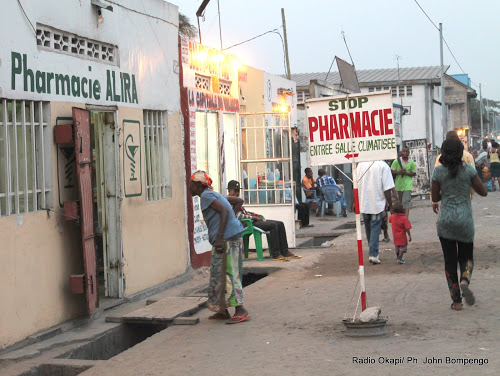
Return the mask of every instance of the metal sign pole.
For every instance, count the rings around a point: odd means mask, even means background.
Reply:
[[[358,190],[358,180],[356,168],[355,158],[352,158],[352,169],[353,183],[354,199],[355,209],[356,231],[357,239],[358,255],[359,269],[358,269],[360,281],[362,311],[366,310],[366,291],[364,275],[363,251],[362,246],[361,224],[360,215],[359,195]]]
[[[356,166],[356,156],[358,155],[354,149],[355,143],[354,143],[352,126],[349,106],[348,105],[347,110],[348,121],[351,138],[351,151],[352,155],[351,162],[353,190],[355,209],[356,230],[358,254],[358,263],[359,265],[358,270],[360,283],[361,297],[361,306],[363,312],[366,308],[366,289],[364,275],[364,268],[363,257],[362,240],[361,227],[358,182]],[[346,102],[349,102],[349,93],[346,96]]]

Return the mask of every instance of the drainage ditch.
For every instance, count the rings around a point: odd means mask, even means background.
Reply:
[[[80,365],[58,364],[44,364],[33,368],[28,371],[22,373],[18,376],[76,376],[84,372],[94,365]]]
[[[77,347],[56,357],[57,359],[63,359],[107,360],[123,352],[166,328],[167,325],[135,324],[133,325],[121,325],[116,327],[93,340],[83,345]]]
[[[18,376],[76,376],[94,366],[93,361],[100,361],[107,360],[121,353],[142,342],[153,335],[167,328],[168,325],[134,324],[122,324],[104,333],[91,341],[78,346],[57,356],[58,361],[52,364],[42,364],[20,374]],[[273,272],[251,270],[244,273],[242,279],[243,288],[248,286],[266,277]],[[189,295],[206,295],[208,291],[208,286],[202,288],[194,291]],[[70,364],[75,362],[70,360],[66,365],[62,359],[82,360],[76,364]]]

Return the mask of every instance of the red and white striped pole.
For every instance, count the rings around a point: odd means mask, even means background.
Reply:
[[[362,311],[366,310],[366,291],[364,275],[363,253],[362,246],[361,224],[360,215],[359,197],[358,190],[358,180],[355,161],[353,156],[352,161],[352,172],[353,182],[354,200],[355,208],[356,230],[358,251],[359,273],[361,292],[361,301]]]

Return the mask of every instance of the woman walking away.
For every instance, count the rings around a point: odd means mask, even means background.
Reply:
[[[243,307],[242,266],[242,243],[241,234],[244,230],[242,224],[236,219],[230,203],[220,194],[211,190],[212,179],[203,171],[197,171],[191,176],[190,189],[192,196],[199,196],[204,220],[208,228],[209,242],[213,246],[210,269],[210,276],[208,298],[208,308],[216,313],[209,319],[228,319],[228,324],[235,324],[249,319],[248,311]],[[235,314],[231,318],[229,313],[227,307],[235,307]],[[240,199],[232,205],[242,205],[244,200]]]
[[[491,179],[492,185],[492,191],[496,190],[495,179],[496,177],[498,184],[499,188],[498,188],[500,192],[500,157],[499,159],[500,151],[498,142],[493,142],[492,147],[489,152],[490,169],[492,180]]]
[[[462,310],[462,294],[467,304],[473,305],[475,301],[474,295],[469,287],[473,268],[473,254],[474,226],[470,196],[470,186],[481,196],[487,196],[487,191],[473,167],[462,162],[463,145],[459,139],[446,139],[442,145],[442,153],[440,158],[441,166],[435,167],[432,179],[432,193],[433,209],[435,213],[439,214],[437,224],[437,231],[442,247],[445,266],[445,273],[452,301],[451,309]],[[457,274],[457,261],[460,268],[460,283]],[[441,201],[441,210],[439,210],[439,201]]]

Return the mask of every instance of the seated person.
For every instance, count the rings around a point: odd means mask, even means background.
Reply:
[[[299,203],[296,197],[295,198],[295,208],[298,212],[298,218],[301,222],[301,227],[314,227],[314,225],[310,224],[309,225],[310,217],[310,211],[309,206],[305,203]]]
[[[318,176],[319,176],[316,182],[319,189],[321,190],[321,187],[329,185],[337,186],[337,185],[335,181],[331,176],[327,175],[324,169],[319,169],[318,172]],[[345,217],[347,216],[346,209],[347,206],[346,201],[344,195],[344,191],[343,193],[340,189],[340,200],[342,211],[342,216]]]
[[[316,180],[313,176],[313,174],[312,169],[308,167],[304,170],[305,174],[304,178],[302,180],[302,185],[303,189],[308,190],[315,190],[316,188]],[[306,196],[306,198],[312,198],[313,194],[313,192],[304,192]]]
[[[235,213],[237,219],[251,219],[253,225],[265,231],[270,231],[270,244],[269,245],[273,260],[278,261],[287,261],[291,258],[301,258],[301,256],[291,253],[288,248],[286,232],[284,224],[281,221],[267,220],[262,216],[245,210],[243,206]],[[233,180],[228,183],[228,199],[231,204],[231,197],[239,197],[240,193],[240,183],[234,180]]]

